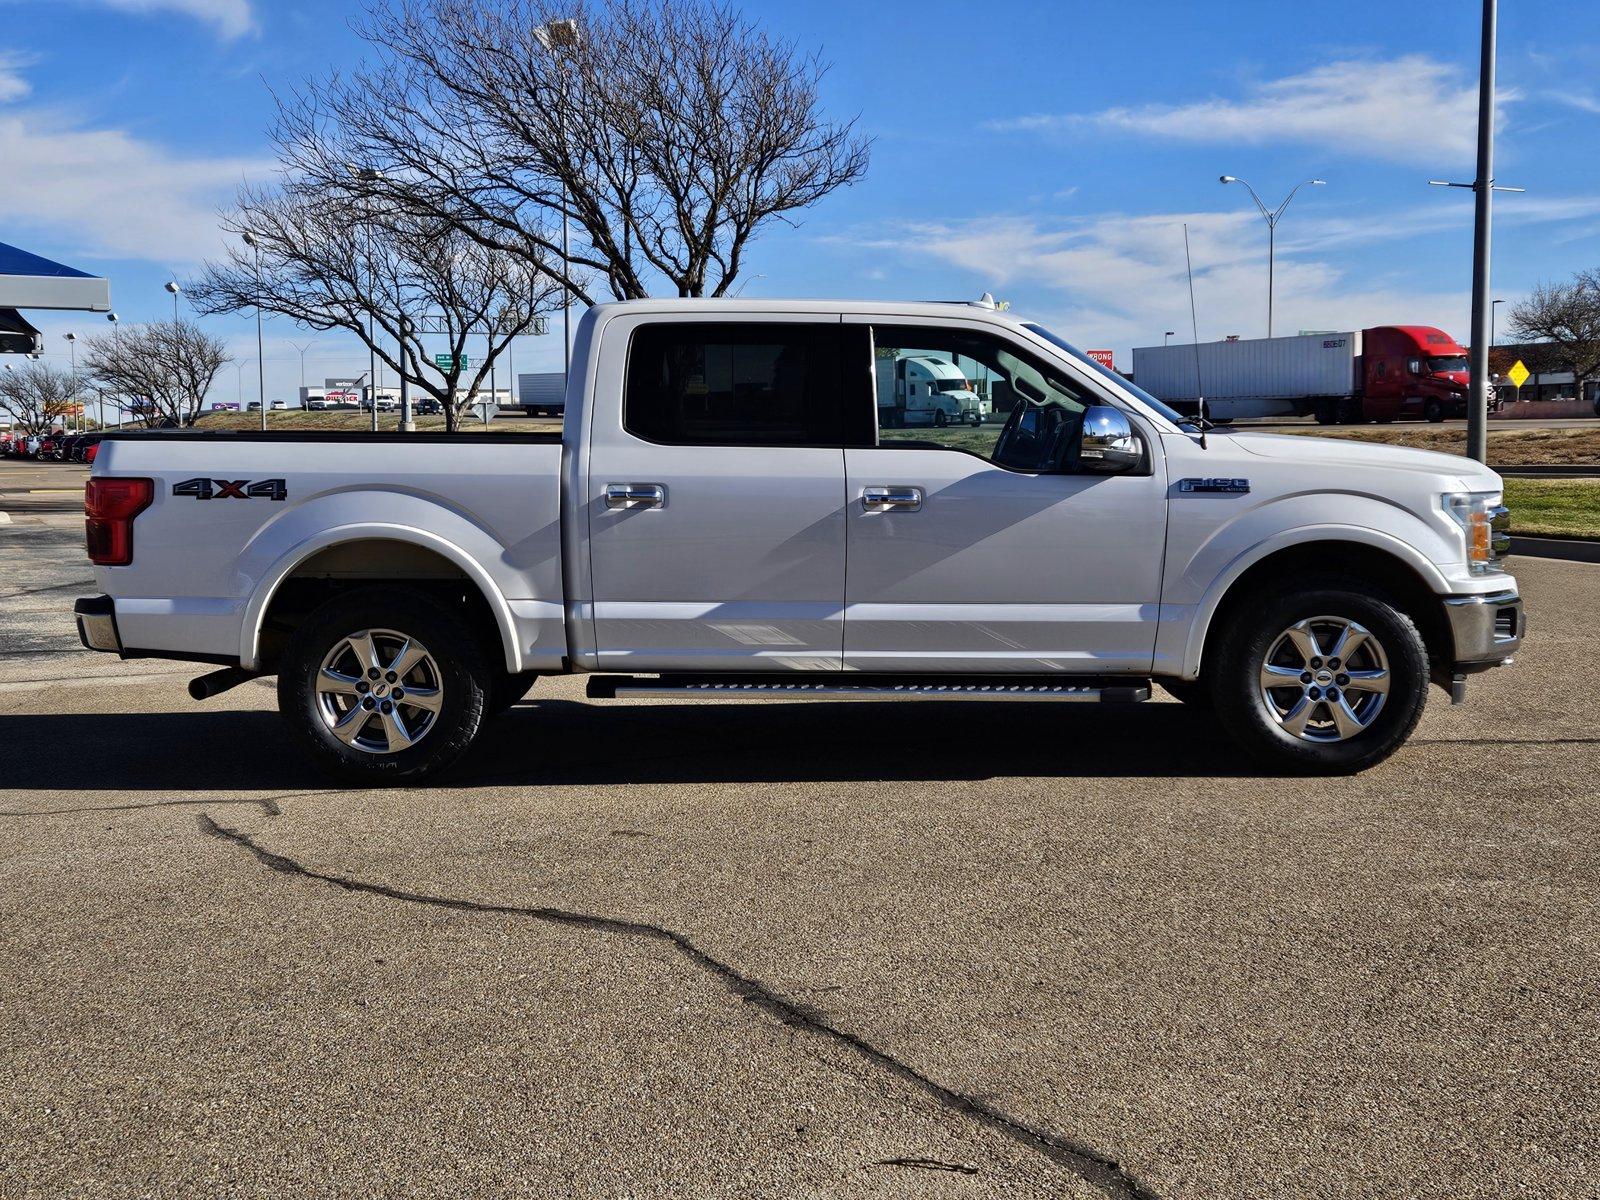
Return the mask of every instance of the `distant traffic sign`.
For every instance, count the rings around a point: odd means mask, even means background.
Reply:
[[[1091,349],[1086,351],[1087,356],[1107,369],[1114,370],[1114,352],[1110,350]]]
[[[1520,359],[1507,371],[1507,376],[1516,388],[1520,389],[1531,375],[1531,373]]]
[[[470,356],[462,355],[458,360],[449,354],[439,353],[434,356],[435,365],[440,371],[448,373],[458,366],[463,369],[470,365]]]

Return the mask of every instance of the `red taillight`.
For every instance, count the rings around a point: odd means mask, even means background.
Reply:
[[[98,477],[87,481],[85,491],[86,541],[89,558],[94,564],[121,566],[131,563],[133,551],[132,525],[134,520],[153,501],[154,483],[150,478]]]

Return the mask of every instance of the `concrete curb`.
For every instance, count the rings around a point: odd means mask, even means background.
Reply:
[[[1510,555],[1600,564],[1600,540],[1512,536]]]

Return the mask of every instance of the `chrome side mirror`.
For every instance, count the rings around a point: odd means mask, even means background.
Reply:
[[[1079,454],[1079,464],[1082,471],[1107,474],[1127,472],[1138,468],[1144,459],[1144,449],[1127,416],[1117,409],[1109,406],[1092,406],[1084,413]]]

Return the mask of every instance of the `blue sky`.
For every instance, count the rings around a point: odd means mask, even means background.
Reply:
[[[744,7],[769,28],[819,48],[833,64],[824,92],[830,112],[855,115],[875,143],[869,179],[761,239],[748,257],[746,295],[953,298],[991,291],[1082,344],[1126,350],[1188,327],[1181,224],[1191,225],[1202,339],[1265,333],[1266,227],[1242,189],[1216,182],[1222,172],[1247,177],[1270,203],[1312,175],[1329,185],[1302,191],[1278,229],[1277,332],[1401,322],[1436,324],[1465,339],[1470,269],[1471,193],[1426,187],[1427,179],[1472,177],[1479,5],[1473,2],[1349,3],[1332,10],[1270,2],[993,3],[760,0]],[[241,180],[268,173],[269,90],[355,60],[362,48],[346,25],[359,6],[330,0],[0,0],[0,238],[111,277],[114,305],[125,322],[165,318],[172,309],[162,281],[189,272],[220,245],[215,215]],[[1494,295],[1514,300],[1536,282],[1600,263],[1600,5],[1506,5],[1501,12],[1499,181],[1529,188],[1497,199]],[[358,372],[366,359],[351,338],[306,333],[274,320],[267,332],[267,395],[292,396],[305,343],[308,381]],[[515,350],[518,370],[559,366],[558,338],[524,339]],[[255,353],[253,323],[234,318],[207,321],[241,360]],[[37,321],[64,362],[65,330],[93,331],[98,317],[58,315]],[[235,399],[240,374],[227,368],[213,397]],[[242,371],[245,398],[254,398],[253,362]]]

